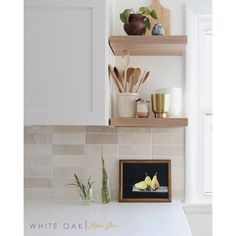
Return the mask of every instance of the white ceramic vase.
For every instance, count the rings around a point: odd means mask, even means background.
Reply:
[[[181,117],[182,113],[182,89],[178,87],[171,87],[169,88],[165,88],[159,89],[155,92],[158,93],[162,93],[169,94],[170,96],[170,101],[169,108],[168,117]]]
[[[138,98],[138,94],[136,93],[120,93],[116,96],[118,96],[118,116],[121,117],[135,117],[136,115],[136,104],[135,102]]]

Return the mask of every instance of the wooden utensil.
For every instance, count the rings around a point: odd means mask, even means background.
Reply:
[[[132,92],[133,85],[134,81],[134,72],[131,74],[130,75],[128,78],[127,88],[127,92]]]
[[[143,80],[142,84],[146,83],[144,82],[146,81],[148,81],[146,80],[150,77],[148,77],[150,73],[150,71],[147,71],[147,72]]]
[[[139,80],[140,75],[141,73],[141,69],[139,68],[135,68],[135,69],[132,75],[132,82],[130,90],[130,92],[135,92],[133,91],[134,89],[135,84],[136,85]]]
[[[117,67],[114,67],[114,71],[119,81],[123,88],[124,88],[124,86],[123,82],[122,77]]]
[[[139,82],[136,90],[136,93],[138,93],[138,90],[139,92],[141,85],[142,87],[143,82],[146,81],[150,73],[150,71],[145,70],[142,77]]]
[[[134,74],[133,73],[135,69],[136,68],[130,67],[128,68],[127,69],[127,80],[129,80],[129,77],[132,75],[130,74]]]
[[[124,88],[126,92],[127,90],[127,69],[130,63],[129,52],[126,50],[124,50],[122,58],[124,69],[125,73],[124,78]]]
[[[134,88],[134,90],[136,93],[141,85],[143,79],[146,73],[147,69],[145,69],[143,73],[142,77],[139,78],[137,84],[136,82],[137,86],[135,90]]]
[[[119,92],[123,92],[123,88],[118,79],[116,75],[112,66],[112,65],[109,64],[108,69],[109,69],[109,73],[113,79],[119,91]]]
[[[127,69],[127,82],[125,91],[128,92],[130,91],[131,85],[130,85],[132,78],[131,78],[133,73],[135,69],[136,68],[130,67],[128,68]]]
[[[138,67],[137,67],[134,72],[135,76],[134,77],[134,85],[137,83],[141,74],[141,69]]]

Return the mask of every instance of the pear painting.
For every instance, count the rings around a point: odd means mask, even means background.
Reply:
[[[160,187],[159,180],[158,182],[157,175],[157,171],[154,176],[153,176],[151,180],[151,177],[146,173],[145,172],[146,176],[145,179],[142,181],[138,182],[134,184],[135,188],[141,191],[155,191],[159,189]]]
[[[171,201],[171,160],[129,160],[125,159],[119,161],[120,166],[119,197],[119,201],[122,202],[167,202]]]

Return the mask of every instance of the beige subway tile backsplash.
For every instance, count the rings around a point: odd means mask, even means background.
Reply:
[[[73,174],[78,172],[79,168],[80,170],[80,175],[84,175],[86,171],[82,166],[77,166],[73,167],[53,167],[53,177],[57,177],[64,178],[68,177],[69,178],[73,177]]]
[[[60,166],[70,167],[83,165],[83,159],[85,159],[86,158],[82,155],[54,155],[53,164],[54,166],[59,167],[57,166],[61,167]]]
[[[104,145],[98,144],[86,144],[85,147],[85,155],[96,155],[100,156],[101,154],[101,147],[102,145],[103,153],[106,156],[117,156],[118,154],[118,144],[102,144]]]
[[[95,126],[88,126],[90,127],[86,127],[86,133],[115,133],[117,132],[117,128],[113,127],[96,126]]]
[[[137,133],[139,134],[135,133],[119,133],[119,144],[149,144],[150,146],[151,140],[151,133]]]
[[[166,145],[170,144],[170,140],[169,135],[164,135],[160,133],[153,133],[152,136],[152,143],[155,144],[164,144],[162,145],[166,144]]]
[[[53,125],[52,130],[54,134],[57,133],[64,133],[62,132],[69,133],[76,133],[85,132],[86,127],[82,126],[54,126]]]
[[[52,133],[52,131],[53,127],[51,126],[26,126],[25,128],[24,126],[24,131],[25,135],[27,133],[40,134],[38,133],[42,134],[45,134]]]
[[[57,177],[55,177],[51,179],[51,186],[54,188],[67,188],[67,185],[74,182],[74,180],[73,176],[69,177],[65,177],[63,178]]]
[[[24,187],[27,188],[50,188],[51,186],[51,179],[49,178],[26,178],[24,181]]]
[[[156,157],[166,156],[170,156],[171,154],[170,146],[168,145],[153,145],[152,148],[152,155]]]
[[[182,145],[153,145],[152,152],[153,156],[158,156],[156,157],[163,156],[168,156],[172,155],[179,156],[184,155],[184,146]]]
[[[127,156],[138,157],[143,156],[143,157],[147,156],[150,157],[152,156],[151,149],[151,145],[146,144],[142,144],[136,145],[137,144],[124,145],[120,144],[122,145],[119,145],[119,155],[122,156]]]
[[[52,145],[50,144],[27,144],[27,142],[24,146],[24,154],[27,155],[33,155],[37,156],[42,155],[51,155],[52,153]]]
[[[50,133],[25,133],[24,136],[24,142],[30,144],[51,144],[52,142],[52,134]]]
[[[66,190],[65,188],[54,188],[52,194],[54,199],[62,199],[75,200],[79,200],[79,193],[78,189],[74,188],[76,187],[67,186]]]
[[[77,145],[73,144],[67,145],[59,145],[55,144],[57,145],[53,145],[53,154],[56,155],[80,155],[84,154],[84,146],[82,145]]]
[[[184,160],[185,162],[184,156],[175,156],[169,155],[171,156],[161,156],[157,157],[153,156],[152,159],[163,160],[171,160],[171,166],[174,167],[180,167],[184,166]]]
[[[108,134],[98,133],[87,133],[86,136],[86,144],[116,144],[118,140],[118,136],[117,133]]]
[[[155,144],[160,144],[173,145],[177,144],[175,145],[182,145],[184,142],[184,136],[180,134],[176,134],[176,135],[172,134],[168,134],[166,136],[166,134],[164,135],[160,133],[153,133],[152,136],[152,143]]]
[[[170,151],[172,155],[177,155],[175,156],[184,155],[185,152],[184,145],[171,145],[170,147]]]
[[[53,199],[53,189],[51,188],[25,188],[24,193],[25,200],[26,199]]]
[[[151,128],[145,127],[119,127],[118,129],[118,133],[133,133],[137,134],[138,132],[138,134],[141,133],[151,133]]]
[[[184,135],[184,128],[181,128],[173,127],[171,128],[152,128],[152,132],[154,133],[165,134],[177,134]]]
[[[97,202],[101,202],[102,169],[101,168],[101,146],[102,144],[106,170],[110,180],[110,184],[112,200],[118,200],[119,184],[119,159],[170,159],[172,162],[172,177],[173,199],[178,198],[184,201],[184,176],[185,170],[184,166],[185,162],[184,143],[184,128],[160,128],[138,127],[121,127],[117,128],[97,126],[86,127],[78,126],[33,126],[31,127],[25,127],[25,160],[25,198],[60,199],[79,199],[78,191],[67,184],[73,182],[74,178],[73,174],[76,173],[82,181],[86,182],[90,175],[95,182],[93,190]]]
[[[46,178],[50,178],[52,175],[52,171],[51,166],[46,166],[40,167],[42,166],[33,166],[29,167],[25,167],[24,174],[25,178],[35,178],[39,177]]]
[[[26,155],[25,153],[24,160],[24,165],[25,167],[34,166],[51,166],[52,160],[52,155]]]
[[[53,136],[53,144],[85,144],[85,133],[79,132],[81,133],[75,133],[63,132],[61,133],[54,133]]]

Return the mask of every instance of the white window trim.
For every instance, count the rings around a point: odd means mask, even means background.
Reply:
[[[200,85],[198,79],[202,74],[202,70],[199,66],[198,60],[202,60],[201,56],[202,56],[198,46],[200,41],[200,31],[208,31],[211,27],[211,3],[194,3],[192,4],[187,4],[186,9],[186,32],[188,36],[188,44],[186,54],[186,100],[186,115],[189,120],[189,125],[186,129],[185,150],[186,157],[185,166],[186,173],[185,174],[185,199],[186,203],[211,203],[212,199],[212,196],[204,193],[203,184],[204,169],[200,167],[202,167],[202,159],[200,158],[199,141],[196,135],[199,133],[198,126],[199,115],[197,110],[199,98],[198,95],[198,89]]]

